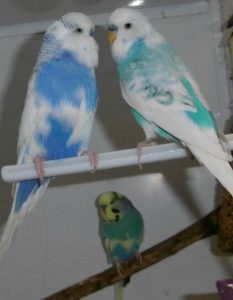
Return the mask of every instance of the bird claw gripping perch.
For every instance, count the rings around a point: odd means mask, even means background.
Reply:
[[[158,144],[155,138],[150,138],[148,139],[147,139],[143,141],[138,143],[136,149],[137,149],[138,165],[140,170],[144,169],[143,168],[143,167],[140,161],[141,160],[142,148],[146,146],[158,145],[156,144]]]
[[[45,183],[44,182],[45,175],[44,166],[44,161],[42,157],[38,156],[36,156],[33,161],[35,165],[36,170],[41,184]]]
[[[90,172],[93,173],[96,171],[98,163],[98,154],[94,151],[90,149],[82,151],[80,155],[87,155],[91,166],[93,167],[93,170]]]

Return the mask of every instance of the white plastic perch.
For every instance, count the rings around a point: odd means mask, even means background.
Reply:
[[[45,172],[45,177],[51,177],[69,174],[80,173],[91,171],[92,168],[86,156],[81,156],[81,157],[57,160],[44,162]],[[173,143],[165,144],[148,147],[143,148],[140,160],[141,164],[175,159],[187,157],[187,151],[180,145]],[[105,153],[100,153],[98,156],[98,165],[97,170],[110,169],[120,167],[136,165],[138,164],[137,149],[127,149],[129,150],[124,150]],[[1,174],[4,181],[9,182],[13,182],[38,178],[35,168],[33,164],[25,164],[23,165],[18,165],[4,166],[1,171]],[[225,136],[230,143],[230,149],[233,149],[233,133]]]

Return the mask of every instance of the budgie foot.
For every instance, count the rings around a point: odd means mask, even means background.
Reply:
[[[45,173],[44,170],[44,161],[42,157],[38,156],[36,156],[33,161],[35,165],[36,170],[41,184],[45,183],[44,182]]]
[[[136,252],[135,256],[136,258],[139,262],[141,265],[143,263],[143,259],[141,253],[140,252]]]
[[[119,275],[122,276],[124,272],[123,273],[123,268],[120,262],[119,261],[115,261],[115,266]]]
[[[94,173],[96,171],[98,162],[98,156],[96,152],[92,150],[86,150],[80,153],[82,154],[79,155],[87,155],[89,159],[89,161],[91,165],[93,168],[92,172],[90,173]]]
[[[151,138],[147,139],[143,141],[138,143],[137,146],[137,151],[138,163],[139,169],[143,170],[142,165],[140,161],[141,156],[142,148],[146,146],[157,145],[156,139],[154,138]]]

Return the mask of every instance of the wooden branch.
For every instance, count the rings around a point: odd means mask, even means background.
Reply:
[[[218,222],[219,226],[218,235],[218,246],[222,252],[233,252],[233,198],[231,194],[226,190],[224,190],[221,196],[221,206],[219,212],[219,218]]]
[[[44,300],[77,300],[113,284],[127,276],[131,275],[144,269],[176,253],[182,249],[199,240],[217,233],[217,221],[219,208],[208,214],[204,218],[164,241],[148,249],[142,253],[142,263],[135,259],[130,262],[123,265],[124,271],[124,276],[121,276],[117,273],[115,268],[111,268],[88,278],[47,298]]]
[[[231,194],[225,189],[224,189],[221,196],[221,207],[220,207],[218,223],[219,224],[218,237],[218,246],[222,252],[233,252],[233,198]],[[229,132],[233,133],[233,124]],[[233,169],[233,163],[231,162],[230,164]]]

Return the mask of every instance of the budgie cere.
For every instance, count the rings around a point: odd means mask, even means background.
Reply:
[[[113,264],[115,264],[119,273],[123,273],[123,266],[120,264],[131,259],[136,256],[140,259],[139,248],[143,240],[144,234],[144,222],[141,213],[133,206],[132,202],[123,195],[117,192],[108,191],[100,195],[97,200],[97,207],[99,208],[100,222],[100,230],[104,243],[106,251]],[[120,282],[115,285],[115,300],[119,300],[123,299],[123,289],[128,279],[126,281]]]
[[[209,107],[197,84],[188,69],[172,47],[161,34],[156,31],[145,17],[138,11],[128,8],[119,8],[112,12],[108,20],[109,39],[111,46],[112,55],[117,65],[122,95],[131,108],[137,121],[144,131],[146,136],[146,141],[150,141],[155,139],[157,134],[169,139],[174,139],[179,141],[192,152],[199,162],[203,163],[228,191],[233,195],[233,172],[228,162],[232,160],[228,145],[223,134],[218,131],[217,126]]]
[[[98,63],[98,46],[93,37],[94,31],[94,26],[91,20],[83,14],[71,12],[63,16],[51,25],[44,35],[39,55],[30,80],[20,127],[18,145],[18,157],[17,164],[34,163],[40,180],[30,180],[17,183],[14,188],[14,200],[10,215],[1,239],[0,248],[0,255],[9,247],[15,228],[25,215],[42,196],[48,185],[49,179],[44,178],[43,161],[73,157],[83,154],[87,150],[98,99],[98,95],[94,70]],[[93,164],[95,164],[95,158],[93,153]]]

